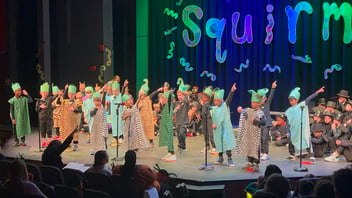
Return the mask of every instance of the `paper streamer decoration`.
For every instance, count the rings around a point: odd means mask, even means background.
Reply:
[[[295,56],[293,53],[291,56],[292,59],[297,60],[304,63],[308,63],[311,64],[312,62],[310,57],[308,56],[310,55],[305,55],[305,57],[299,56]]]
[[[181,65],[181,66],[185,67],[185,71],[189,72],[187,71],[193,71],[193,67],[190,66],[190,63],[186,62],[186,59],[182,57],[179,59],[179,61]]]
[[[352,7],[349,3],[345,2],[342,3],[339,8],[336,3],[332,3],[330,6],[328,2],[324,2],[323,5],[323,12],[324,14],[322,32],[323,40],[326,41],[329,39],[329,29],[330,19],[333,14],[335,20],[339,20],[341,16],[343,17],[344,27],[343,43],[348,44],[352,41],[352,30],[351,26],[352,22],[351,20],[352,11]]]
[[[201,77],[205,76],[211,79],[211,81],[215,81],[216,79],[216,75],[205,70],[206,71],[204,71],[200,74],[200,78]]]
[[[273,39],[273,31],[272,31],[274,27],[274,18],[272,14],[271,15],[272,11],[273,13],[274,7],[272,4],[268,4],[266,7],[266,10],[269,14],[267,16],[268,25],[266,27],[266,33],[265,44],[267,45],[271,43]]]
[[[240,16],[240,13],[238,12],[234,12],[232,16],[232,39],[235,43],[240,44],[242,44],[246,42],[251,43],[253,42],[252,22],[252,16],[250,15],[246,15],[244,25],[245,23],[244,32],[244,33],[242,37],[238,37],[237,32],[237,27]]]
[[[335,71],[340,71],[342,70],[342,66],[338,64],[335,64],[333,65],[329,68],[325,69],[324,74],[324,78],[325,80],[328,79],[328,73],[333,73]]]
[[[98,77],[98,81],[103,84],[104,82],[104,78],[103,80],[104,74],[104,73],[106,70],[106,66],[105,65],[101,65],[100,68],[100,73]]]
[[[110,67],[112,63],[112,58],[111,57],[112,53],[111,49],[110,49],[106,47],[105,50],[106,53],[107,51],[107,59],[105,65],[106,63],[106,66]]]
[[[173,53],[175,45],[176,44],[172,41],[171,43],[170,41],[170,47],[169,52],[168,50],[169,55],[167,55],[167,59],[171,59],[173,57]]]
[[[200,41],[201,37],[201,30],[197,24],[193,22],[190,18],[190,14],[195,14],[195,16],[197,19],[201,19],[203,15],[203,12],[201,8],[195,5],[189,5],[184,8],[182,15],[182,20],[185,26],[189,28],[191,30],[189,30],[185,28],[182,33],[182,36],[185,44],[189,47],[193,47],[197,46]],[[190,40],[189,32],[193,33],[193,40]]]
[[[308,14],[312,14],[313,13],[313,9],[310,3],[305,1],[304,1],[297,3],[297,4],[294,9],[290,6],[286,6],[285,9],[286,14],[288,18],[288,39],[290,43],[294,44],[296,41],[296,31],[298,18],[301,12],[304,11],[308,13]]]
[[[249,59],[246,59],[246,63],[245,64],[241,63],[239,69],[235,68],[233,69],[237,72],[242,72],[243,69],[241,68],[248,68],[249,66]]]
[[[177,2],[176,3],[177,6],[181,6],[183,2],[183,0],[180,0]]]
[[[41,80],[45,81],[45,74],[43,70],[42,71],[42,66],[39,64],[37,64],[36,67],[37,72]]]
[[[274,73],[272,72],[279,71],[277,72],[281,73],[281,69],[280,66],[275,65],[274,67],[270,67],[272,66],[270,64],[266,64],[264,68],[263,67],[263,71],[265,71],[269,70],[269,72]]]
[[[173,31],[177,29],[177,26],[175,26],[170,29],[166,29],[168,30],[164,31],[164,36],[170,35]]]
[[[179,18],[178,17],[178,13],[174,12],[175,11],[168,9],[170,8],[165,8],[163,12],[163,13],[172,17],[175,19]]]
[[[222,54],[221,51],[221,40],[224,30],[226,23],[226,19],[224,18],[220,19],[220,20],[216,18],[211,18],[207,21],[206,26],[206,34],[211,38],[216,38],[216,49],[215,53],[217,62],[222,63],[226,60],[227,56],[227,50],[224,50]]]

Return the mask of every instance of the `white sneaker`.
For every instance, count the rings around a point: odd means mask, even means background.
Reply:
[[[269,160],[270,159],[268,155],[269,154],[264,153],[261,157],[260,159],[263,161]]]
[[[164,160],[168,158],[173,154],[169,153],[160,159]]]
[[[73,151],[77,151],[78,150],[78,146],[79,145],[75,144],[73,146]]]
[[[309,158],[311,162],[315,162],[316,160],[316,158],[315,157],[311,157]]]
[[[339,160],[339,156],[337,156],[333,154],[331,156],[324,158],[325,161],[330,162],[338,162]]]
[[[123,138],[119,138],[118,141],[119,146],[120,145],[123,144]]]
[[[217,152],[216,148],[212,148],[210,151],[210,153],[217,153]]]
[[[177,159],[176,155],[172,154],[174,155],[172,155],[169,157],[165,159],[164,160],[164,161],[169,162],[175,162]]]

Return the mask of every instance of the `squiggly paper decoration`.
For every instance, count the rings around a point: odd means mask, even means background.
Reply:
[[[269,70],[269,72],[274,73],[272,72],[279,71],[277,72],[281,73],[281,69],[280,66],[274,65],[276,66],[271,67],[271,65],[270,64],[266,64],[264,68],[263,67],[263,71],[265,71]]]
[[[170,48],[168,52],[169,54],[168,56],[167,54],[167,59],[171,59],[173,57],[173,53],[175,45],[176,44],[172,41],[170,44]]]
[[[305,57],[299,56],[295,56],[293,53],[291,56],[292,59],[297,60],[304,63],[310,63],[311,65],[312,62],[310,57],[308,56],[310,55],[305,55]]]
[[[268,25],[266,27],[266,35],[267,33],[265,40],[265,44],[267,44],[267,45],[271,43],[273,39],[273,31],[272,31],[274,27],[275,22],[274,19],[273,15],[271,14],[274,9],[274,6],[272,4],[268,4],[266,7],[266,11],[270,14],[267,15]]]
[[[205,70],[206,71],[203,71],[200,75],[200,77],[202,77],[206,75],[206,77],[210,78],[212,80],[210,81],[215,81],[216,79],[216,75]]]
[[[106,66],[110,67],[112,63],[112,58],[111,57],[112,53],[111,49],[110,49],[106,47],[105,50],[106,53],[107,51],[107,59],[105,65],[106,63]]]
[[[170,35],[173,31],[177,29],[177,26],[175,26],[170,29],[166,29],[168,30],[164,31],[164,36]]]
[[[177,7],[178,6],[181,6],[183,2],[183,0],[179,0],[179,2],[176,2]]]
[[[190,66],[190,63],[186,62],[186,59],[182,57],[182,58],[179,59],[181,66],[185,67],[185,71],[193,71],[193,67]]]
[[[36,67],[37,72],[41,80],[45,81],[45,74],[43,70],[42,71],[42,66],[39,64],[37,64]]]
[[[342,70],[342,66],[338,64],[335,64],[333,65],[329,68],[325,69],[324,74],[324,78],[325,80],[328,79],[328,73],[333,73],[333,71],[340,71]]]
[[[176,19],[178,18],[178,13],[174,12],[174,10],[170,10],[169,8],[165,8],[163,12],[163,13],[172,17]]]
[[[245,64],[241,63],[239,69],[235,68],[233,69],[237,72],[242,72],[243,68],[248,68],[249,66],[249,59],[246,59],[246,63]]]
[[[100,71],[99,69],[100,73],[98,77],[99,82],[103,84],[104,82],[104,78],[103,80],[104,74],[104,73],[106,70],[106,66],[105,65],[101,65],[100,67]]]

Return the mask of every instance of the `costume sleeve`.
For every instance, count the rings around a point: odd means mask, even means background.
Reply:
[[[75,133],[71,133],[60,146],[59,145],[57,152],[58,150],[58,154],[60,154],[64,151],[65,151],[68,146],[69,146],[73,139],[73,134]]]
[[[28,100],[28,103],[32,103],[33,101],[32,97],[28,94],[29,95],[25,95],[25,96]]]
[[[14,104],[10,104],[10,116],[11,120],[15,120],[14,106]]]
[[[352,141],[350,140],[341,140],[341,146],[346,147],[352,147]]]
[[[268,105],[266,106],[270,107],[272,102],[273,98],[276,88],[271,88],[267,101],[266,100],[265,105]]]
[[[314,93],[312,94],[308,97],[305,99],[306,106],[307,105],[308,105],[312,99],[313,99],[317,96],[319,95],[316,93]]]
[[[95,108],[94,109],[90,111],[90,115],[91,117],[95,116],[98,110],[99,109]]]
[[[102,103],[105,107],[106,96],[106,92],[104,92],[102,98]]]
[[[149,95],[150,99],[151,99],[160,92],[157,90],[156,90],[150,94]]]
[[[225,101],[228,107],[229,105],[230,107],[231,102],[233,98],[234,92],[232,91],[230,91]]]
[[[68,88],[65,88],[63,96],[63,99],[69,99],[68,94]]]

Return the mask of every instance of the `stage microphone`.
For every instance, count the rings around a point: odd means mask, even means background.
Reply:
[[[116,105],[122,105],[122,106],[126,104],[123,102],[119,103],[113,103]]]

